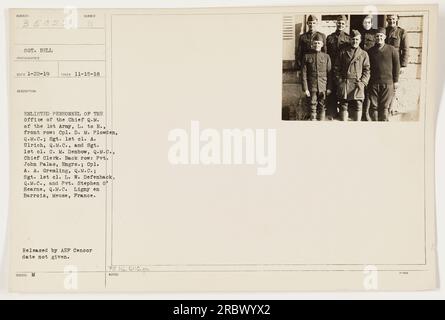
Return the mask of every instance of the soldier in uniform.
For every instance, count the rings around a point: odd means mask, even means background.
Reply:
[[[313,43],[313,53],[306,53],[303,59],[302,68],[302,79],[303,89],[306,95],[310,111],[310,119],[313,121],[318,120],[323,121],[325,117],[325,102],[326,98],[331,92],[331,83],[330,79],[331,67],[331,61],[329,55],[321,51],[323,46],[323,37],[318,34],[314,36]]]
[[[367,51],[375,45],[375,35],[377,30],[372,28],[372,22],[373,18],[370,14],[363,19],[363,25],[362,23],[363,28],[361,29],[362,41],[360,45],[363,50]]]
[[[347,20],[345,15],[339,15],[337,18],[336,27],[336,31],[329,35],[326,40],[327,44],[327,52],[332,60],[330,61],[335,61],[340,51],[346,47],[350,44],[350,36],[344,31],[346,27]],[[331,95],[328,99],[328,114],[330,119],[336,118],[338,114],[338,101],[336,95]],[[335,85],[332,90],[336,90]]]
[[[386,41],[386,43],[394,47],[397,51],[399,55],[400,67],[400,74],[403,74],[403,70],[408,64],[409,50],[408,39],[406,31],[402,28],[398,26],[398,22],[399,18],[397,14],[391,14],[387,16]],[[394,107],[396,98],[396,94],[394,94],[390,107],[390,114]]]
[[[370,64],[368,54],[364,50],[360,48],[361,36],[360,32],[354,29],[351,33],[351,41],[350,45],[341,51],[337,57],[334,66],[334,72],[337,85],[337,96],[339,100],[340,110],[340,120],[347,121],[349,113],[352,121],[360,121],[362,112],[362,104],[365,97],[365,88],[368,83],[370,76]]]
[[[323,45],[322,52],[326,52],[326,37],[323,33],[316,31],[318,21],[317,17],[313,15],[309,15],[307,21],[307,32],[301,35],[299,39],[298,44],[296,47],[295,60],[295,68],[298,72],[301,71],[303,58],[306,53],[310,53],[312,49],[312,42],[315,36],[316,35],[320,35],[323,39]]]
[[[370,115],[373,121],[388,121],[390,107],[396,88],[397,90],[400,71],[400,64],[398,52],[394,47],[385,43],[386,37],[386,32],[385,28],[378,28],[376,35],[376,45],[368,51],[370,59],[371,71],[371,76],[369,88],[369,96],[371,103]]]
[[[360,45],[363,50],[367,51],[375,45],[375,35],[377,30],[372,28],[372,22],[373,18],[370,14],[363,19],[363,25],[362,23],[363,28],[361,29],[362,41]],[[369,115],[370,102],[369,97],[368,88],[365,88],[365,98],[363,104],[362,121],[371,121],[370,114]]]
[[[388,25],[386,29],[386,43],[394,47],[398,51],[399,55],[400,63],[400,67],[403,68],[407,67],[408,63],[409,51],[407,32],[402,28],[397,25],[398,21],[398,15],[392,14],[387,16],[387,23]]]
[[[344,31],[346,27],[347,20],[345,15],[341,15],[337,17],[336,27],[336,31],[329,35],[326,40],[327,44],[327,52],[331,59],[335,59],[339,52],[350,44],[350,36]]]

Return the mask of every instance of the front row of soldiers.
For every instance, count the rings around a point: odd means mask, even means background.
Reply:
[[[347,19],[341,15],[337,21],[337,31],[326,38],[322,33],[315,31],[316,17],[311,15],[308,19],[308,31],[301,36],[296,61],[297,70],[301,71],[303,90],[307,98],[311,120],[324,120],[326,115],[326,103],[328,107],[328,114],[330,119],[337,118],[343,121],[350,119],[354,121],[388,121],[390,110],[398,84],[401,65],[406,67],[407,51],[406,40],[403,45],[403,50],[387,43],[387,34],[393,30],[388,28],[371,29],[371,17],[364,18],[362,33],[354,29],[349,36],[344,31]]]

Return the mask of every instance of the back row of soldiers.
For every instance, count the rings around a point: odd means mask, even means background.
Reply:
[[[350,35],[344,31],[346,27],[346,17],[342,15],[338,17],[336,24],[336,31],[327,37],[323,33],[316,31],[317,19],[313,14],[309,16],[307,22],[308,31],[300,36],[296,52],[295,67],[297,71],[301,73],[303,87],[310,109],[310,120],[324,120],[326,111],[326,101],[329,120],[336,118],[343,121],[350,119],[354,121],[388,121],[390,107],[393,102],[398,85],[399,75],[408,63],[408,43],[405,30],[397,26],[398,16],[393,14],[387,16],[387,28],[372,29],[372,16],[365,17],[363,21],[363,27],[360,31],[352,30]]]

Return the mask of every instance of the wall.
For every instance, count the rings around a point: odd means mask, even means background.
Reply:
[[[403,28],[407,31],[409,47],[409,63],[400,78],[400,86],[396,96],[397,96],[397,110],[404,115],[402,115],[402,119],[407,120],[417,120],[419,111],[418,107],[420,96],[420,85],[422,50],[423,34],[422,30],[423,22],[423,17],[420,15],[400,15],[399,26]]]

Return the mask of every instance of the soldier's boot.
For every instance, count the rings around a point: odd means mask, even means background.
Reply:
[[[379,121],[389,121],[389,110],[385,108],[383,111],[378,114]]]
[[[318,115],[318,120],[320,121],[324,121],[325,119],[326,112],[324,111],[320,111]]]
[[[349,112],[350,118],[350,120],[353,121],[358,121],[357,116],[357,111],[351,111]]]
[[[344,100],[342,100],[339,104],[339,112],[338,117],[340,121],[348,121],[348,115],[349,117],[348,111],[349,107],[348,105],[348,101]]]
[[[371,109],[370,113],[371,121],[378,121],[378,111],[372,111]]]
[[[317,113],[315,112],[311,112],[310,119],[312,121],[317,121]]]
[[[366,117],[367,110],[365,104],[363,107],[362,118],[361,116],[361,121],[368,121]]]
[[[363,105],[363,110],[362,114],[361,121],[372,121],[370,114],[370,107],[366,105]]]
[[[351,120],[354,121],[361,121],[362,117],[362,111],[352,111],[351,114]]]
[[[328,109],[328,120],[334,120],[338,118],[339,116],[338,106],[335,100],[331,106],[329,111]]]
[[[328,120],[334,120],[338,119],[339,116],[338,105],[335,100],[331,106],[331,108],[332,109],[328,110]]]

